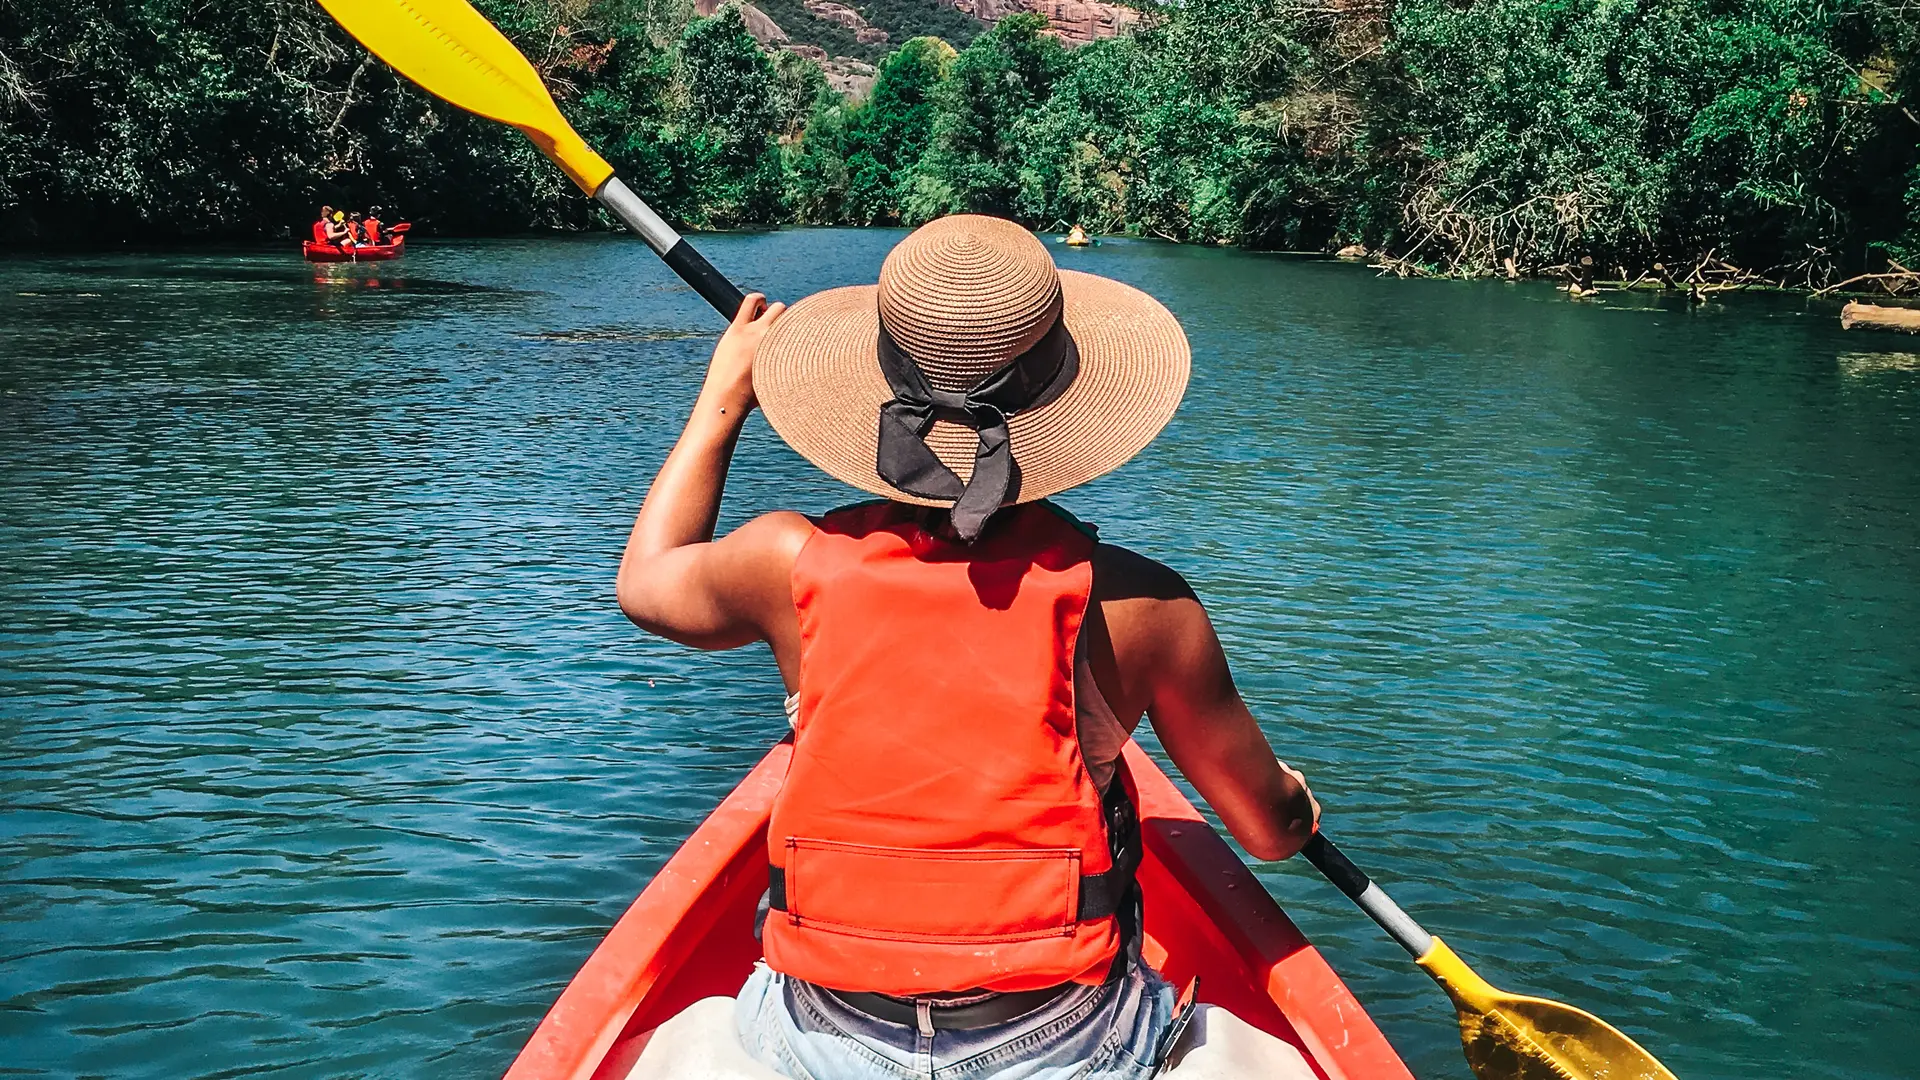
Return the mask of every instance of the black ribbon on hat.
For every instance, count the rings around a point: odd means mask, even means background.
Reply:
[[[895,396],[879,408],[877,474],[896,489],[927,498],[953,500],[950,515],[956,533],[970,544],[1014,488],[1019,470],[1010,446],[1007,418],[1054,401],[1078,375],[1079,353],[1063,319],[1057,319],[1040,340],[964,393],[932,388],[918,361],[896,342],[881,319],[877,347],[878,362]],[[973,429],[979,434],[974,467],[966,483],[940,460],[924,439],[936,420],[947,420]]]

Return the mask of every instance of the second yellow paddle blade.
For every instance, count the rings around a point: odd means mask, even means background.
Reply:
[[[505,36],[465,0],[317,0],[330,15],[375,55],[424,89],[465,110],[518,127],[579,186],[591,196],[613,173],[612,167],[584,143],[565,120],[535,69]]]
[[[1416,961],[1445,989],[1457,1007],[1466,1059],[1480,1080],[1677,1080],[1671,1072],[1629,1037],[1591,1014],[1563,1003],[1504,992],[1488,984],[1437,937],[1430,950]]]

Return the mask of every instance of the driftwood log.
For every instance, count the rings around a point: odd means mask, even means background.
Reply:
[[[1841,324],[1843,329],[1865,328],[1897,331],[1920,334],[1920,309],[1879,306],[1849,301],[1841,311]]]

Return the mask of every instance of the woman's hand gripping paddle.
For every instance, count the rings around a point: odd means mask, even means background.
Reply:
[[[1450,995],[1457,1009],[1466,1059],[1480,1080],[1677,1080],[1658,1060],[1624,1034],[1591,1014],[1560,1002],[1502,992],[1482,979],[1441,940],[1427,933],[1325,837],[1317,832],[1301,850],[1308,860],[1415,958],[1416,962]]]
[[[429,92],[461,108],[520,129],[583,190],[607,207],[647,242],[663,261],[729,320],[744,301],[742,293],[612,173],[613,167],[586,145],[561,114],[536,71],[512,43],[465,0],[317,0],[328,13],[374,54]]]

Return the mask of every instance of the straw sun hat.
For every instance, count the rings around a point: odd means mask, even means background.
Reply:
[[[883,263],[877,285],[829,289],[796,302],[767,335],[754,362],[754,389],[769,423],[797,452],[836,478],[874,494],[918,505],[951,506],[956,530],[971,540],[998,506],[1042,499],[1116,469],[1144,448],[1171,418],[1187,385],[1191,353],[1179,323],[1160,302],[1130,286],[1091,274],[1057,270],[1046,247],[1023,227],[997,218],[959,214],[924,225],[897,245]]]

